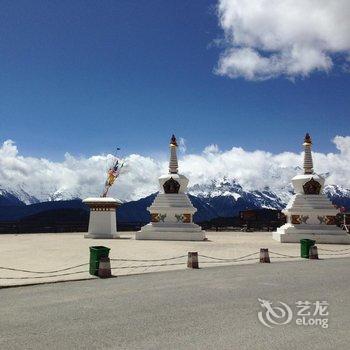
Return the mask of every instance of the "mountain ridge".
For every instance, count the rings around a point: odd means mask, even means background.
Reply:
[[[274,209],[279,210],[283,209],[293,194],[290,186],[277,192],[267,188],[260,190],[255,190],[249,191],[245,189],[237,182],[233,180],[230,181],[224,178],[220,180],[214,180],[210,183],[203,185],[194,185],[189,188],[189,197],[193,204],[198,209],[193,219],[197,222],[210,220],[216,217],[230,217],[237,216],[240,211],[250,209]],[[55,191],[53,195],[49,196],[49,201],[42,202],[22,189],[15,191],[1,188],[0,191],[0,220],[4,221],[19,220],[27,216],[46,211],[61,209],[69,209],[74,210],[81,209],[88,210],[81,200],[70,193],[71,198],[64,199],[65,197]],[[155,193],[135,201],[124,202],[122,206],[118,209],[118,221],[123,222],[147,222],[151,219],[147,210],[153,201],[156,194]],[[323,192],[338,206],[343,206],[350,209],[350,190],[337,185],[327,185]]]

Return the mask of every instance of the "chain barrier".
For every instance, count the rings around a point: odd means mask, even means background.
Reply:
[[[183,262],[179,263],[172,263],[168,264],[146,265],[141,265],[127,266],[115,267],[111,267],[111,270],[120,269],[144,268],[151,267],[158,267],[169,266],[182,265],[185,263]]]
[[[319,255],[325,256],[323,255],[330,256],[346,256],[350,254],[350,252],[346,253],[324,253],[320,252]]]
[[[300,256],[295,256],[283,254],[275,252],[269,251],[270,254],[274,254],[280,256],[280,258],[300,258]],[[273,258],[277,258],[279,257],[275,257]]]
[[[239,259],[234,259],[227,261],[200,261],[201,264],[215,264],[224,263],[228,263],[233,262],[231,263],[237,262],[250,261],[254,260],[255,261],[258,259],[256,258],[246,258],[248,259],[243,259],[237,260]]]
[[[49,278],[56,277],[65,276],[77,274],[83,273],[87,273],[88,271],[83,270],[85,271],[80,271],[68,273],[55,275],[41,276],[34,276],[16,277],[0,277],[0,280],[18,280],[35,279]]]
[[[173,257],[169,258],[157,259],[115,259],[111,258],[110,261],[114,261],[131,262],[159,262],[171,260],[174,260],[182,258],[187,257],[187,255],[183,255],[181,256]]]
[[[350,248],[343,249],[337,250],[332,250],[328,249],[318,248],[319,251],[323,251],[334,252],[338,252],[349,251],[350,249]]]
[[[214,260],[225,261],[230,262],[228,261],[233,261],[241,259],[252,256],[258,254],[260,254],[260,252],[256,252],[254,253],[248,254],[241,257],[235,258],[220,258],[208,256],[199,254],[198,257],[201,257],[210,259]]]
[[[81,264],[56,270],[48,271],[38,271],[14,268],[0,266],[0,270],[3,270],[43,275],[45,276],[33,276],[11,277],[0,277],[0,280],[17,280],[50,278],[84,273],[88,273],[88,271],[84,270],[59,274],[58,273],[89,265],[89,263]],[[120,266],[111,267],[111,270],[136,269],[139,268],[147,268],[184,265],[184,262],[179,262],[169,263],[169,261],[185,258],[189,255],[184,255],[160,259],[110,259],[110,261],[127,262],[155,263],[159,262],[162,264],[151,264]],[[201,259],[201,264],[214,264],[239,262],[257,260],[257,257],[252,257],[261,253],[259,251],[234,258],[222,258],[199,254],[198,257],[211,260],[213,261],[206,261]],[[331,250],[319,248],[320,251],[332,252],[334,253],[320,253],[320,255],[335,255],[342,256],[350,254],[350,248],[338,250]],[[278,255],[272,257],[273,259],[294,258],[300,258],[300,256],[289,255],[270,251],[268,252],[272,255]],[[340,253],[348,251],[348,253]]]
[[[56,273],[70,270],[76,268],[84,266],[89,265],[89,263],[83,263],[85,264],[81,264],[74,266],[57,270],[47,271],[37,271],[20,269],[14,268],[4,267],[0,267],[0,270],[7,270],[12,271],[29,273],[38,274]]]

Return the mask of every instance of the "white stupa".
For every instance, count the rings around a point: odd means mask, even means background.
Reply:
[[[335,216],[339,212],[322,192],[326,180],[322,177],[314,173],[311,149],[312,143],[310,136],[306,134],[304,142],[304,174],[296,176],[291,180],[296,194],[291,199],[283,213],[287,216],[287,223],[279,228],[273,234],[273,239],[285,243],[299,243],[301,239],[312,239],[319,243],[350,244],[350,235],[345,232],[335,224]]]
[[[189,180],[184,175],[178,174],[177,145],[175,136],[173,134],[170,144],[170,151],[169,174],[159,177],[160,190],[151,207],[147,208],[151,215],[151,222],[134,235],[136,240],[177,240],[200,241],[205,240],[205,231],[201,230],[201,227],[193,223],[193,215],[197,210],[190,201],[186,193]]]

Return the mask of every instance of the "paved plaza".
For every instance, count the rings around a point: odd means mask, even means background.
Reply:
[[[0,236],[0,267],[42,272],[40,275],[26,272],[0,269],[0,286],[8,286],[96,278],[88,274],[89,246],[105,245],[111,249],[110,253],[112,272],[114,276],[146,273],[162,271],[186,269],[187,253],[191,250],[200,254],[199,260],[200,268],[204,269],[214,266],[258,263],[260,248],[269,248],[272,263],[290,260],[301,260],[299,244],[282,244],[273,240],[269,232],[242,233],[234,232],[207,232],[207,241],[200,242],[178,241],[139,241],[134,239],[134,233],[122,232],[120,239],[95,240],[91,239],[84,239],[83,233],[59,234],[5,234]],[[347,246],[318,244],[320,258],[324,259],[341,257],[349,255],[350,249],[336,253],[331,251],[348,249]],[[74,266],[78,266],[72,269],[64,270]]]

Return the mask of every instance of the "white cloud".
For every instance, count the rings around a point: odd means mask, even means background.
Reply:
[[[63,192],[63,197],[70,198],[76,196],[82,197],[97,196],[102,192],[106,172],[113,159],[113,155],[97,155],[86,158],[78,158],[66,153],[63,162],[54,162],[47,159],[21,156],[13,141],[7,140],[0,148],[0,188],[15,190],[22,189],[41,200],[49,200],[56,192]],[[299,172],[297,168],[302,166],[302,154],[287,152],[275,154],[260,150],[249,152],[237,147],[221,152],[217,145],[209,145],[199,154],[187,154],[182,156],[179,163],[180,171],[190,178],[190,185],[199,184],[207,184],[212,180],[219,179],[224,177],[238,181],[246,190],[263,189],[267,186],[273,190],[278,191],[288,186],[292,177]],[[131,200],[141,198],[157,191],[158,187],[157,178],[167,170],[166,162],[135,154],[126,157],[126,168],[112,189],[111,194],[125,200]],[[332,140],[339,152],[331,153],[314,153],[314,159],[315,171],[319,173],[330,173],[327,180],[329,184],[337,184],[350,189],[350,178],[348,174],[348,166],[350,162],[350,136],[337,136]]]
[[[187,148],[186,144],[186,140],[184,138],[180,137],[179,137],[178,141],[179,151],[182,153],[186,153]]]
[[[16,146],[13,141],[9,140],[4,142],[0,150],[0,188],[9,189],[16,191],[20,188],[41,200],[48,200],[56,193],[63,192],[64,197],[73,197],[78,196],[83,198],[90,196],[99,196],[102,192],[107,169],[112,163],[113,159],[113,155],[98,155],[87,158],[76,158],[69,154],[65,154],[65,159],[61,162],[53,162],[47,159],[28,157],[24,157],[19,154]],[[112,189],[111,193],[123,199],[128,200],[143,197],[157,190],[156,176],[160,171],[161,164],[159,164],[152,159],[135,154],[131,154],[126,159],[126,165],[123,172]]]
[[[267,79],[282,75],[291,78],[298,76],[306,76],[316,70],[329,72],[334,65],[334,56],[342,57],[342,64],[348,65],[350,53],[350,0],[219,0],[218,5],[219,23],[224,32],[225,40],[225,49],[220,58],[216,70],[216,74],[228,76],[232,78],[243,77],[249,80],[259,80]]]

